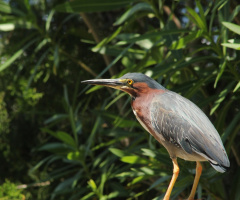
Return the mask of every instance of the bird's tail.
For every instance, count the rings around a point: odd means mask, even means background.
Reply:
[[[209,159],[209,161],[213,168],[219,172],[223,173],[227,171],[229,171],[230,167],[230,165],[226,166],[213,162],[212,163]]]

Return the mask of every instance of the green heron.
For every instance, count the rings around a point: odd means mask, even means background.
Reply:
[[[101,85],[121,90],[128,93],[132,97],[131,104],[134,113],[137,119],[144,128],[161,144],[166,148],[173,163],[173,175],[163,200],[168,200],[179,173],[179,167],[177,161],[177,157],[190,161],[196,161],[196,173],[191,192],[188,199],[193,200],[202,171],[202,167],[199,161],[209,161],[213,168],[219,172],[223,173],[230,167],[230,163],[221,139],[218,133],[208,118],[203,112],[202,110],[189,100],[176,93],[166,89],[156,81],[145,75],[140,73],[128,73],[117,79],[98,79],[82,81],[82,83],[97,85]]]

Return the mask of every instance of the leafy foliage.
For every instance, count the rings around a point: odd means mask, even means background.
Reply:
[[[19,189],[18,190],[16,185],[7,180],[6,180],[4,184],[0,186],[0,199],[9,200],[24,200],[25,198],[26,197],[22,194],[22,190]]]
[[[224,174],[217,173],[208,163],[204,163],[204,169],[197,192],[197,199],[240,199],[239,145],[240,95],[239,42],[238,38],[240,22],[239,12],[240,8],[236,0],[198,1],[140,1],[136,0],[112,1],[84,0],[66,1],[0,1],[0,50],[1,54],[0,71],[0,126],[0,134],[3,135],[0,158],[2,164],[0,172],[1,180],[8,178],[15,182],[27,183],[29,187],[25,189],[31,199],[102,199],[162,199],[172,174],[172,163],[166,150],[162,147],[145,132],[133,115],[129,104],[130,98],[121,92],[96,86],[91,87],[80,84],[81,80],[103,77],[118,77],[128,72],[141,72],[150,76],[167,88],[179,93],[195,102],[210,118],[221,136],[231,162],[231,171]],[[190,192],[195,172],[195,163],[179,160],[180,174],[172,194],[173,199],[186,198]],[[38,184],[37,190],[31,183],[47,182],[51,182],[47,185]]]

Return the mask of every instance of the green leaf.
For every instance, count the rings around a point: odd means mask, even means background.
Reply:
[[[84,162],[84,157],[83,153],[79,151],[74,151],[76,152],[69,152],[67,155],[67,159],[72,160]]]
[[[97,51],[98,49],[106,45],[119,35],[123,28],[124,27],[120,27],[110,36],[105,38],[94,47],[92,49],[93,52]]]
[[[11,65],[15,60],[21,56],[28,47],[35,43],[38,39],[38,38],[32,40],[22,48],[15,53],[7,60],[0,65],[0,72],[2,71]]]
[[[45,51],[40,57],[34,68],[34,70],[28,81],[27,89],[28,88],[29,88],[33,80],[36,75],[37,72],[39,68],[42,64],[42,63],[48,54],[49,50],[49,49]]]
[[[112,101],[107,104],[109,105],[106,105],[104,109],[106,110],[117,101],[121,98],[127,94],[125,93],[121,93],[121,94],[116,96]]]
[[[93,189],[91,190],[95,191],[97,190],[97,186],[93,179],[91,179],[88,181],[88,185]]]
[[[125,41],[129,43],[138,41],[147,39],[160,38],[162,36],[167,36],[180,34],[185,33],[189,33],[189,30],[183,29],[172,29],[168,30],[164,30],[158,31],[160,30],[150,31],[144,34],[130,33],[131,34],[127,33],[120,34],[116,37],[119,39],[123,41]]]
[[[229,43],[222,43],[221,45],[226,47],[238,50],[240,50],[240,43],[233,43],[235,44]]]
[[[55,46],[54,55],[54,60],[53,71],[56,76],[57,72],[57,69],[59,65],[59,59],[60,61],[59,54],[59,49],[58,45]]]
[[[138,156],[134,155],[130,156],[125,156],[121,158],[121,161],[126,163],[133,164],[148,164],[149,161],[146,159],[144,159]]]
[[[0,31],[12,31],[18,28],[28,29],[32,29],[35,28],[33,24],[31,23],[33,22],[27,21],[25,20],[27,19],[13,19],[15,20],[10,20],[6,22],[2,23],[0,23]]]
[[[197,26],[204,31],[207,32],[207,28],[205,20],[205,18],[202,19],[192,8],[188,7],[187,6],[187,10],[189,14],[189,16],[194,23],[196,23]]]
[[[210,112],[210,115],[212,115],[224,100],[225,99],[227,95],[231,90],[234,85],[234,82],[229,83],[227,86],[226,86],[224,90],[223,89],[219,95],[219,98],[215,101],[213,106]]]
[[[11,31],[15,29],[15,24],[13,23],[6,23],[4,24],[0,24],[0,31]]]
[[[71,150],[75,150],[72,148],[70,148],[72,147],[66,144],[54,142],[52,143],[48,143],[44,145],[37,149],[40,151],[49,151],[55,153],[66,153]]]
[[[132,183],[128,183],[128,186],[131,186],[144,180],[145,179],[147,178],[144,176],[139,176],[135,178],[130,182]]]
[[[70,188],[73,187],[75,181],[76,181],[78,174],[74,176],[67,179],[65,179],[56,186],[53,192],[54,193],[58,193],[58,192],[60,193],[64,190],[66,190],[66,188]]]
[[[51,41],[50,40],[49,38],[46,38],[42,40],[36,47],[34,51],[36,53],[40,50],[47,44]]]
[[[8,4],[3,1],[0,1],[0,12],[1,12],[8,14],[12,14],[10,13],[15,14],[22,16],[26,15],[25,14],[25,13],[18,9],[15,8],[17,7],[12,7]]]
[[[153,151],[149,149],[142,148],[141,150],[143,151],[143,155],[144,155],[154,158],[156,157],[156,153]]]
[[[223,58],[219,67],[220,69],[220,71],[219,71],[214,84],[214,88],[216,88],[218,82],[224,71],[227,64],[227,59],[225,58],[226,59]]]
[[[223,25],[233,32],[238,34],[239,36],[240,34],[240,26],[229,22],[222,22]]]
[[[150,190],[154,188],[164,182],[170,179],[172,177],[170,176],[166,176],[168,175],[164,176],[156,180],[148,189]]]
[[[38,162],[35,166],[30,169],[29,173],[32,174],[44,164],[52,158],[55,156],[53,155],[51,155],[47,157]]]
[[[234,92],[236,92],[240,87],[240,80],[237,85],[235,87],[233,91]]]
[[[159,76],[165,74],[166,74],[172,71],[177,71],[181,69],[185,68],[194,63],[202,62],[205,61],[212,62],[218,60],[216,61],[220,60],[216,57],[212,56],[200,56],[196,57],[190,57],[190,59],[186,58],[183,59],[185,60],[181,60],[178,62],[169,63],[168,65],[160,63],[161,64],[156,65],[160,70],[156,71],[159,73]],[[162,67],[159,67],[160,66]]]
[[[237,123],[239,126],[240,116],[240,112],[238,113],[234,116],[231,118],[231,122],[230,123],[226,129],[222,136],[222,140],[224,144],[225,142],[230,135],[236,127]]]
[[[60,119],[65,119],[69,116],[66,114],[56,114],[54,115],[46,120],[45,119],[44,124],[48,124],[59,120]]]
[[[54,132],[48,129],[44,128],[41,129],[41,130],[48,133],[54,137],[60,140],[66,144],[67,144],[76,149],[77,149],[76,143],[75,141],[69,134],[62,131],[60,131]]]
[[[135,5],[125,12],[114,24],[115,25],[119,25],[123,23],[127,20],[132,16],[136,14],[137,12],[142,11],[147,11],[149,13],[153,12],[152,6],[148,3],[144,3],[146,2],[142,3],[139,3]]]
[[[112,1],[106,0],[100,0],[102,1],[96,0],[74,0],[76,1],[66,2],[64,3],[56,6],[55,9],[56,11],[61,12],[75,13],[84,12],[100,12],[112,10],[119,9],[128,5],[131,3],[132,3],[136,0],[120,0],[122,1],[116,0],[110,0]]]
[[[88,91],[87,89],[86,94],[88,94],[98,90],[104,87],[105,86],[95,86],[91,87]]]
[[[48,18],[47,18],[45,27],[46,31],[49,31],[50,26],[51,22],[52,19],[55,12],[53,9],[48,16]]]
[[[184,48],[189,42],[193,42],[196,38],[197,39],[203,35],[203,30],[198,30],[200,31],[196,31],[192,32],[188,35],[184,37],[179,39],[179,40],[173,42],[169,48],[172,50],[176,50]]]
[[[196,4],[198,9],[199,9],[200,19],[201,19],[203,24],[204,24],[205,30],[207,30],[207,28],[206,17],[205,17],[203,8],[200,2],[202,2],[200,0],[196,0]]]
[[[207,81],[213,77],[213,75],[211,76],[212,75],[208,76],[205,78],[201,79],[194,84],[188,91],[184,96],[187,98],[191,98],[196,92],[200,90],[200,89],[206,81]]]
[[[228,21],[233,21],[235,17],[239,14],[240,10],[240,5],[236,6],[234,10],[233,9],[232,13],[229,18]]]
[[[123,157],[126,156],[126,153],[123,151],[119,149],[113,148],[109,148],[110,151],[115,155],[119,157]]]

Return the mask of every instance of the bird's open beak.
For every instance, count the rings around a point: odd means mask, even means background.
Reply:
[[[100,85],[110,87],[117,89],[121,89],[124,85],[125,86],[124,80],[123,82],[121,79],[91,79],[93,80],[89,80],[81,81],[81,83],[89,84],[94,85]]]

